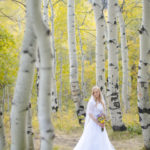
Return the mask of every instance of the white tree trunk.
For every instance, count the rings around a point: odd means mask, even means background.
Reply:
[[[56,51],[55,47],[54,32],[55,32],[54,27],[54,12],[53,5],[51,0],[49,0],[50,5],[51,9],[51,33],[52,37],[51,35],[52,47],[52,52],[53,58],[52,69],[53,67],[52,71],[53,69],[52,84],[52,89],[51,93],[52,99],[52,105],[51,103],[52,110],[53,112],[57,112],[58,110],[58,104],[57,93],[56,78]]]
[[[49,23],[48,22],[49,18],[48,11],[48,4],[49,4],[48,0],[43,0],[43,20],[47,27],[49,27]]]
[[[26,9],[27,7],[26,14],[26,26],[24,38],[22,47],[20,63],[20,66],[17,79],[14,95],[13,102],[12,100],[11,120],[11,139],[12,137],[11,146],[11,150],[25,150],[26,148],[26,135],[27,113],[29,101],[31,93],[33,77],[34,73],[35,51],[35,44],[36,44],[35,40],[36,40],[33,30],[31,22],[31,18],[30,14],[31,14],[29,7],[30,7],[29,0],[27,0],[26,3]]]
[[[120,27],[121,41],[121,45],[122,61],[123,74],[122,87],[122,99],[124,104],[125,112],[127,112],[128,111],[130,106],[129,102],[129,98],[128,93],[129,95],[128,88],[128,73],[129,75],[128,70],[128,50],[127,41],[126,37],[125,24],[121,9],[119,5],[118,4],[117,10],[117,14],[119,22]]]
[[[67,22],[68,28],[68,37],[69,53],[70,69],[70,77],[71,91],[73,100],[76,106],[77,115],[79,119],[79,123],[82,123],[83,119],[84,121],[85,112],[84,108],[83,101],[81,98],[81,93],[79,88],[78,77],[78,68],[77,61],[76,50],[76,46],[75,29],[75,1],[73,0],[68,0],[68,18],[68,24]]]
[[[2,109],[3,105],[3,102],[1,98],[0,101],[0,150],[5,150],[6,146],[5,139],[5,133],[4,129],[3,116],[4,113]]]
[[[123,122],[122,121],[122,114],[120,106],[119,93],[118,87],[119,89],[118,80],[118,69],[117,44],[117,27],[116,14],[116,10],[117,4],[116,0],[108,0],[108,85],[107,94],[109,103],[109,107],[111,115],[111,121],[112,127],[114,131],[120,130],[121,131],[126,130],[126,128]]]
[[[82,94],[82,98],[83,102],[86,96],[86,88],[84,78],[84,56],[85,58],[84,54],[84,50],[83,49],[81,36],[80,31],[79,24],[78,26],[78,31],[80,44],[81,56],[81,84]]]
[[[34,144],[33,137],[32,124],[32,116],[31,107],[31,103],[29,103],[27,115],[27,150],[34,150]]]
[[[103,5],[101,0],[92,0],[92,4],[94,12],[96,25],[96,84],[100,87],[101,91],[102,92],[104,97],[106,97],[106,93],[105,80],[105,50],[104,52],[105,48],[105,44],[104,46],[105,38],[105,26],[104,22],[105,23],[103,11]]]
[[[138,75],[138,82],[137,86],[138,94],[138,107],[140,119],[141,126],[144,140],[144,143],[146,150],[150,150],[150,108],[149,89],[149,82],[150,80],[148,71],[148,67],[150,67],[150,22],[149,18],[150,10],[150,1],[148,0],[143,0],[143,10],[142,25],[140,31],[140,57]]]
[[[52,150],[53,145],[54,133],[54,129],[51,121],[50,114],[50,108],[49,110],[50,102],[51,81],[52,71],[52,56],[50,38],[50,31],[44,23],[42,19],[41,12],[41,5],[40,0],[32,0],[31,3],[31,7],[33,18],[33,26],[37,37],[40,54],[40,60],[41,58],[40,64],[40,68],[39,66],[40,72],[39,92],[38,105],[38,118],[40,127],[41,145],[41,150]]]

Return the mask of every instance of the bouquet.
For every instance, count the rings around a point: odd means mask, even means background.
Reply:
[[[104,114],[102,113],[98,115],[97,116],[97,121],[101,124],[105,124],[106,119]],[[104,131],[104,128],[102,126],[101,130]]]

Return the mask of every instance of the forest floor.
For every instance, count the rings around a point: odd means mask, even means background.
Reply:
[[[114,146],[116,150],[142,150],[143,146],[143,141],[142,136],[139,136],[138,134],[138,136],[127,139],[122,139],[118,140],[112,139],[111,142]],[[80,135],[76,134],[78,135],[73,134],[75,135],[62,135],[64,134],[60,135],[61,134],[57,135],[56,136],[56,137],[54,141],[54,145],[56,150],[73,150],[74,145],[75,146],[78,141],[80,137]]]
[[[143,143],[142,135],[131,136],[123,135],[127,137],[125,138],[121,136],[119,137],[117,132],[117,138],[111,135],[109,137],[116,150],[142,150],[144,144]],[[81,130],[80,132],[75,132],[74,134],[74,132],[70,134],[58,133],[56,133],[56,136],[54,140],[54,150],[73,150],[73,149],[78,141],[82,133],[81,134]],[[36,146],[37,147],[39,147],[38,143]],[[38,150],[38,148],[35,149]],[[39,140],[38,138],[37,140]]]

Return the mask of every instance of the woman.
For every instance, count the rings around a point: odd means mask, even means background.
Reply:
[[[105,113],[105,106],[104,99],[100,91],[99,87],[95,86],[92,89],[92,95],[89,101],[87,106],[86,117],[85,121],[84,130],[82,135],[79,141],[75,147],[74,150],[115,150],[111,143],[110,142],[107,133],[106,129],[104,126],[104,124],[99,123],[97,120],[97,116]],[[104,128],[104,130],[101,129]]]

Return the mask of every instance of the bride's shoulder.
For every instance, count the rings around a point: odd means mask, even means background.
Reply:
[[[96,104],[96,103],[93,97],[91,95],[91,97],[88,103],[90,104],[94,104],[92,105]]]

